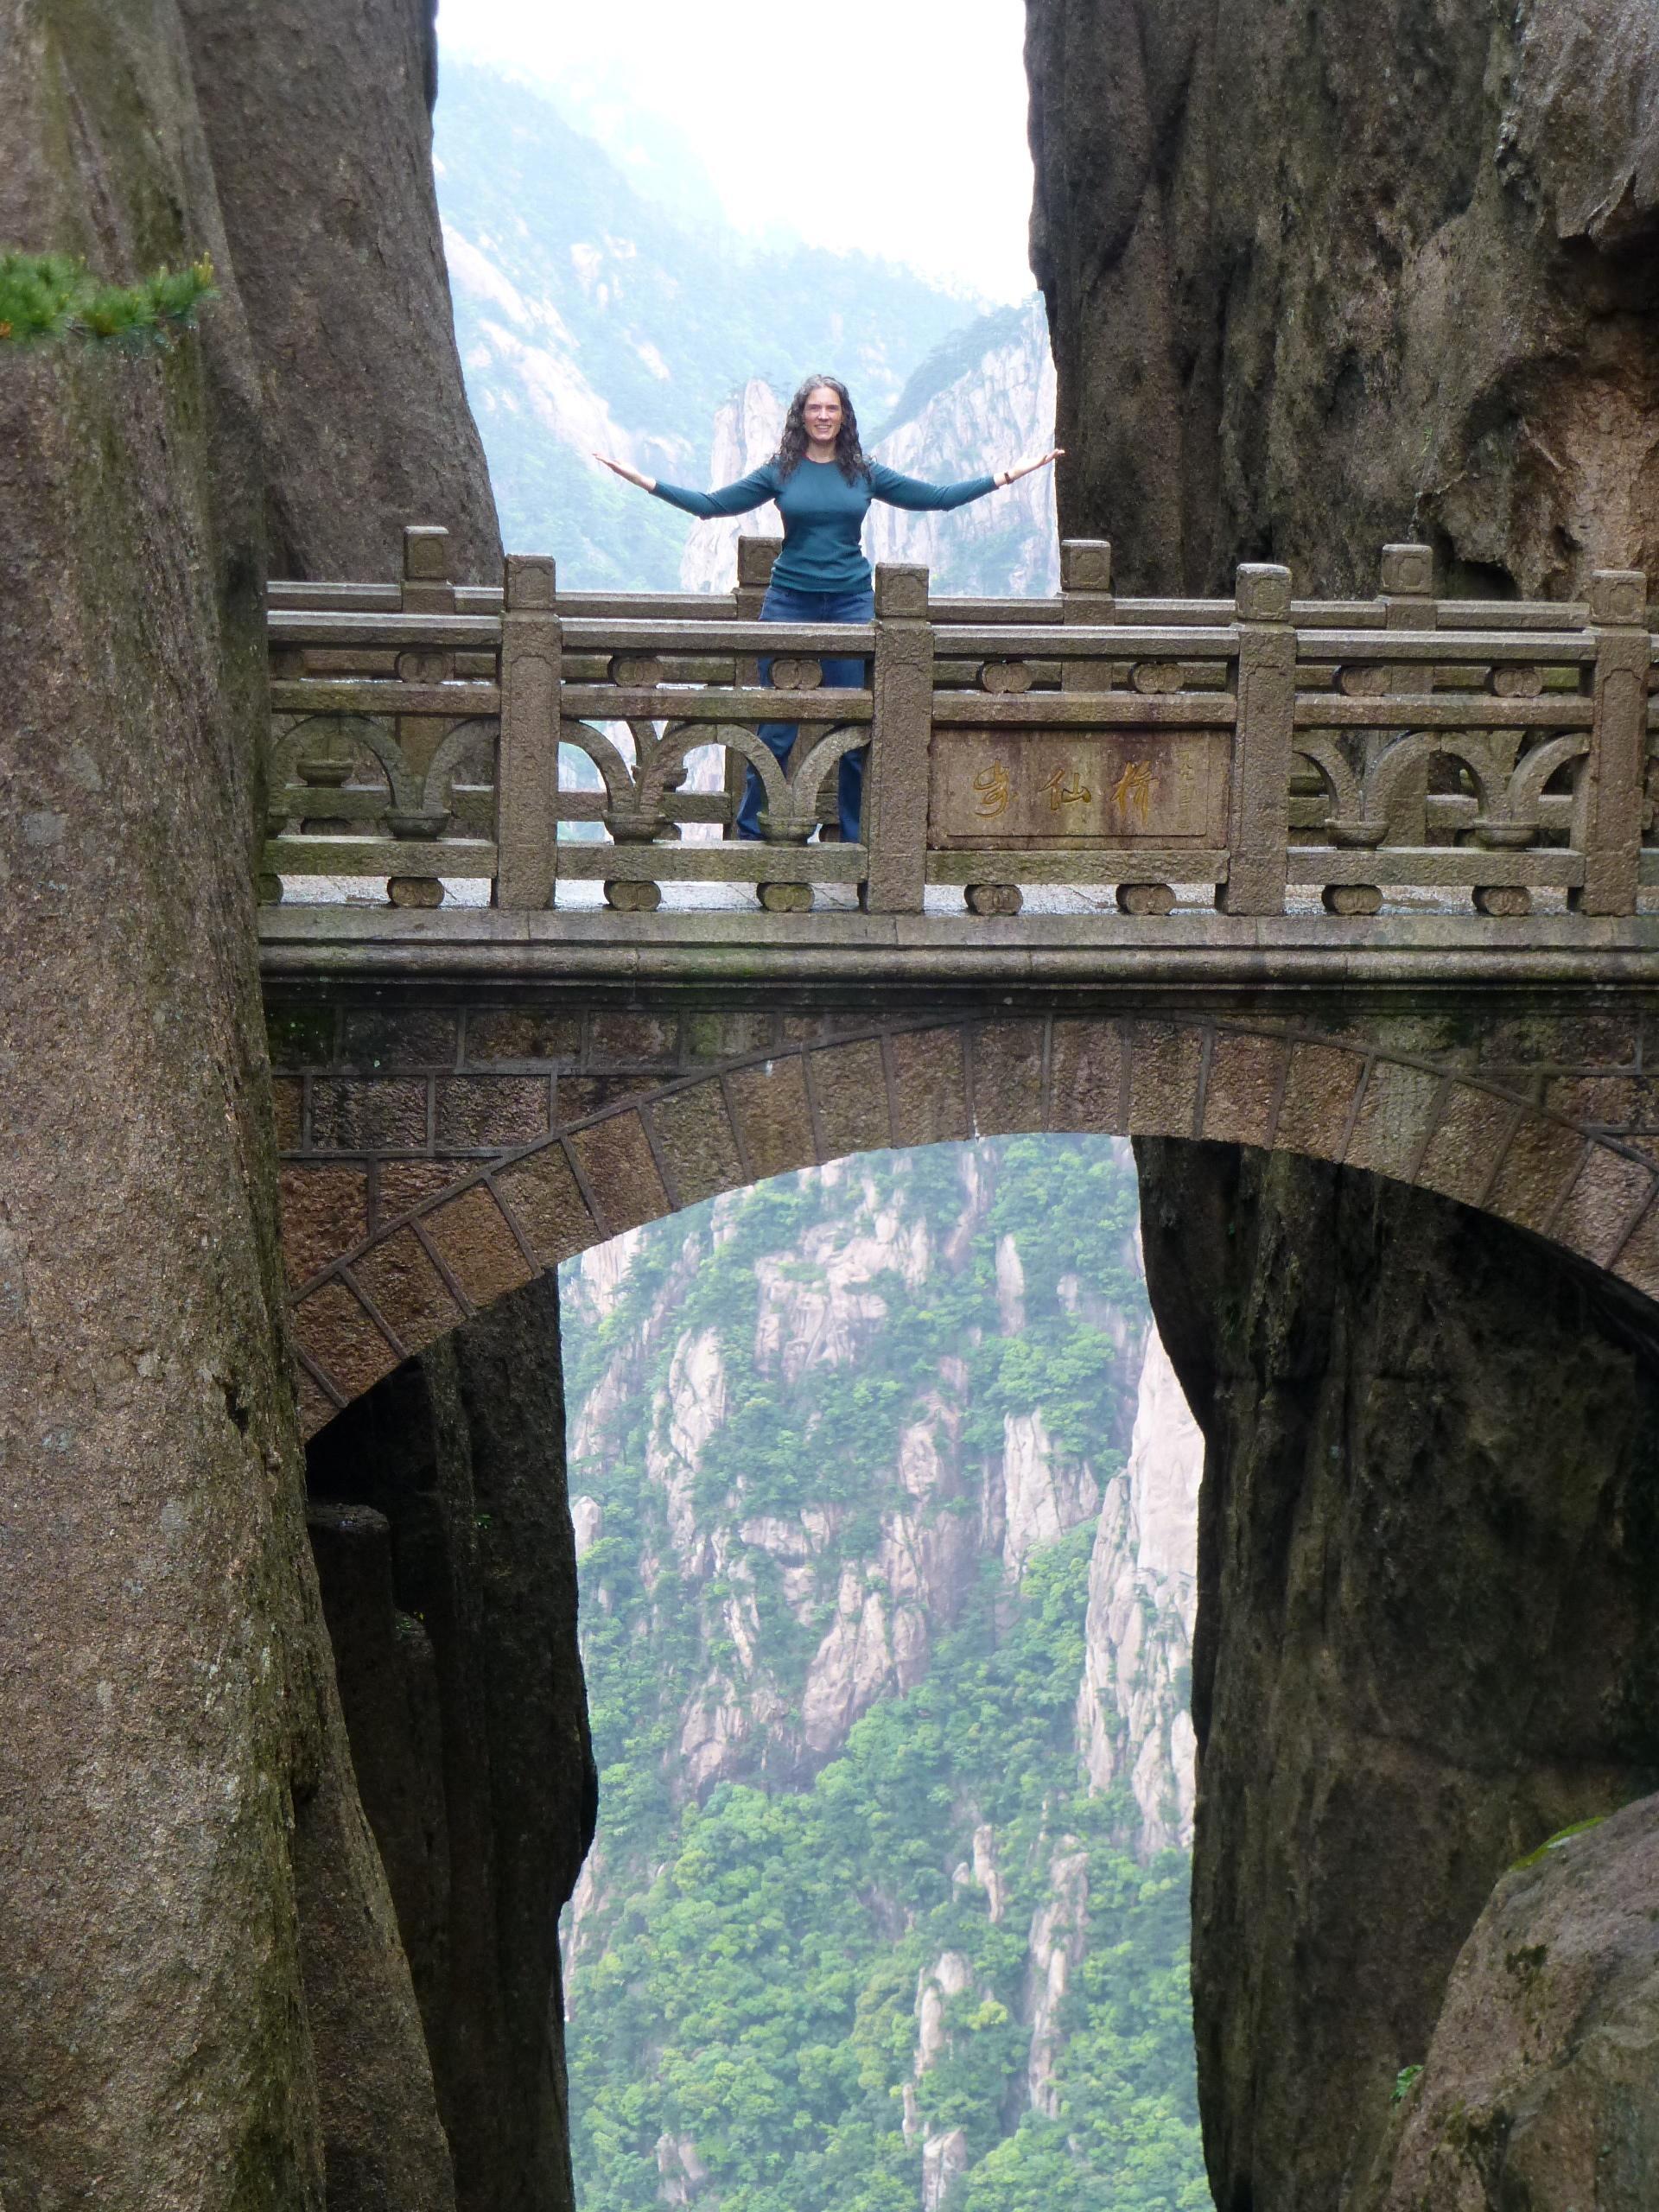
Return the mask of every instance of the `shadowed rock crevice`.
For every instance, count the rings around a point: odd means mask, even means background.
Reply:
[[[1452,1965],[1503,1869],[1566,1825],[1614,1809],[1659,1777],[1659,1313],[1535,1241],[1446,1201],[1305,1159],[1171,1141],[1138,1141],[1148,1287],[1159,1326],[1206,1440],[1193,1683],[1200,1774],[1194,1877],[1195,2019],[1210,2168],[1219,2204],[1306,2212],[1342,2204],[1386,2128],[1395,2075],[1427,2051]]]
[[[575,1560],[565,1491],[556,1278],[549,1275],[400,1369],[313,1442],[309,1458],[312,1533],[359,1789],[387,1872],[425,2026],[461,2204],[473,2212],[561,2212],[571,2203],[556,1924],[592,1833],[596,1794],[575,1631]]]

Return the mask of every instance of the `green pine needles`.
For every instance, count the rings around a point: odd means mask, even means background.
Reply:
[[[10,249],[0,253],[0,343],[21,346],[79,341],[137,350],[168,345],[196,325],[200,309],[217,297],[212,259],[205,254],[181,270],[162,269],[134,285],[125,286],[99,280],[81,259],[61,254],[35,255]]]

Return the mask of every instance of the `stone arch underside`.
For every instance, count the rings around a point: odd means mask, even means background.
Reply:
[[[1028,1132],[1174,1136],[1300,1153],[1449,1197],[1549,1239],[1649,1295],[1659,1298],[1659,1109],[1649,1109],[1640,1016],[1489,1017],[1483,1023],[1395,1014],[1331,1031],[1250,1017],[1061,1014],[966,1019],[539,1012],[496,1007],[395,1011],[327,1007],[298,1021],[278,1007],[272,1019],[283,1154],[283,1229],[303,1424],[309,1435],[400,1363],[485,1306],[589,1245],[726,1190],[860,1152]]]

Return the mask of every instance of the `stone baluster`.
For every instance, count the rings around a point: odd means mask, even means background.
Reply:
[[[1596,652],[1592,678],[1593,720],[1588,756],[1581,765],[1574,810],[1574,842],[1585,857],[1585,881],[1569,895],[1572,906],[1587,915],[1630,915],[1637,910],[1647,743],[1648,678],[1650,648],[1646,623],[1647,580],[1642,571],[1595,571],[1587,594]]]
[[[561,683],[562,626],[556,610],[556,566],[550,556],[508,556],[504,565],[499,732],[496,766],[496,834],[498,861],[493,903],[505,909],[539,912],[554,901],[557,854],[556,832]]]
[[[781,540],[774,536],[743,534],[737,539],[737,583],[734,596],[734,618],[744,622],[758,621],[775,561],[781,548]],[[724,836],[735,837],[735,819],[746,785],[748,764],[741,755],[729,750],[725,754],[725,789],[729,810]],[[759,656],[738,656],[734,671],[734,682],[739,688],[759,684]]]
[[[1217,893],[1217,905],[1228,914],[1268,915],[1283,913],[1288,865],[1289,798],[1295,691],[1296,636],[1291,623],[1291,578],[1288,568],[1270,564],[1243,564],[1236,570],[1235,612],[1239,631],[1237,713],[1230,783],[1228,879]]]
[[[1066,626],[1104,626],[1116,622],[1116,601],[1113,588],[1110,541],[1069,540],[1061,544],[1062,623]],[[1160,880],[1128,880],[1117,884],[1115,900],[1120,911],[1135,915],[1160,915],[1170,912],[1175,903],[1174,887]],[[1067,657],[1061,661],[1062,692],[1106,692],[1112,688],[1115,665],[1109,658],[1077,658]],[[1018,912],[1018,896],[998,911]],[[978,906],[970,890],[969,904]]]
[[[455,590],[452,575],[448,531],[444,526],[411,525],[404,528],[401,603],[404,613],[453,614],[456,608]]]
[[[873,728],[864,789],[862,837],[869,858],[861,902],[871,912],[920,913],[925,902],[935,636],[929,618],[929,573],[925,565],[884,564],[876,566]]]
[[[400,607],[404,613],[452,615],[456,608],[448,529],[434,525],[410,525],[404,530]],[[445,728],[443,718],[399,715],[393,724],[396,742],[411,785],[422,785]],[[401,649],[395,661],[398,679],[412,687],[446,682],[454,672],[454,655],[435,648],[419,647]],[[448,815],[400,806],[395,793],[385,818],[394,837],[408,841],[428,841],[443,836]],[[442,904],[443,888],[438,877],[391,875],[387,893],[392,905],[413,908],[434,908]]]
[[[1103,626],[1116,621],[1116,601],[1112,585],[1112,549],[1109,541],[1067,540],[1062,543],[1060,566],[1063,626]],[[1061,690],[1098,692],[1111,689],[1113,663],[1109,659],[1066,658],[1061,662]]]
[[[1435,630],[1432,548],[1411,543],[1385,545],[1382,553],[1381,576],[1385,628],[1390,632]],[[1396,779],[1389,804],[1385,842],[1420,847],[1427,842],[1427,810],[1429,770],[1426,760]],[[1427,696],[1433,689],[1434,670],[1432,663],[1388,664],[1389,696]],[[1389,729],[1372,733],[1365,741],[1365,770],[1402,734],[1399,730]]]

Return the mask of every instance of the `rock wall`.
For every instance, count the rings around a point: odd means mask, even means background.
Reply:
[[[555,1923],[592,1826],[580,1789],[586,1744],[570,1530],[563,1500],[556,1287],[550,1281],[393,1377],[312,1447],[313,1540],[365,1804],[384,1856],[418,1997],[461,2205],[563,2206],[570,2190]],[[445,523],[461,578],[499,579],[500,547],[484,456],[461,385],[430,164],[436,60],[433,0],[381,0],[345,11],[310,0],[256,5],[183,0],[194,75],[258,368],[260,431],[273,571],[291,575],[382,578],[397,575],[404,522]],[[346,2201],[331,2177],[332,2212]]]
[[[9,1559],[0,1815],[9,1862],[0,2036],[0,2193],[16,2209],[63,2203],[451,2208],[456,2193],[440,2093],[469,2204],[569,2202],[553,1923],[581,1847],[582,1711],[567,1521],[500,1408],[531,1403],[505,1319],[486,1343],[431,1363],[449,1457],[512,1524],[512,1548],[454,1521],[429,1538],[425,1572],[465,1595],[414,1735],[469,1697],[489,1725],[442,1799],[464,1875],[444,1890],[450,1976],[429,2058],[409,1956],[429,2000],[434,1871],[393,1859],[395,1904],[353,1774],[423,1773],[388,1713],[348,1743],[305,1530],[274,1223],[274,1166],[251,896],[268,527],[289,572],[389,575],[404,519],[448,521],[473,572],[487,577],[499,551],[487,486],[454,361],[429,168],[431,11],[417,0],[354,11],[20,3],[0,10],[0,124],[13,156],[0,182],[0,239],[80,253],[112,277],[213,253],[222,291],[197,335],[158,355],[67,349],[8,359],[0,394],[0,480],[8,512],[0,633],[23,707],[0,761],[8,801],[0,872],[0,1043],[9,1173],[0,1201],[0,1462]],[[330,1612],[358,1692],[374,1554],[372,1514],[334,1531]],[[540,1326],[536,1348],[557,1437],[556,1335]],[[509,2043],[512,2054],[466,2098],[467,2064]],[[480,1683],[512,1678],[518,1696],[491,1707]]]
[[[1398,2071],[1425,2058],[1452,1963],[1502,1870],[1569,1823],[1607,1813],[1659,1778],[1659,1324],[1651,1309],[1525,1237],[1453,1205],[1300,1158],[1148,1140],[1140,1146],[1147,1282],[1162,1335],[1206,1440],[1193,1693],[1200,1779],[1194,1872],[1194,2005],[1207,2158],[1218,2205],[1320,2212],[1347,2203],[1386,2130]]]
[[[1046,297],[1058,367],[1062,531],[1113,539],[1122,589],[1228,589],[1238,559],[1288,560],[1305,589],[1375,588],[1380,544],[1412,535],[1433,541],[1452,587],[1564,595],[1597,566],[1641,566],[1659,575],[1659,282],[1653,245],[1659,232],[1659,15],[1643,0],[1526,0],[1516,9],[1448,8],[1427,0],[1334,0],[1317,9],[1217,9],[1199,0],[1027,0],[1034,166],[1033,263]]]
[[[16,0],[0,10],[0,238],[33,250],[75,250],[116,278],[213,252],[226,290],[199,334],[162,354],[56,349],[6,359],[0,379],[0,639],[13,702],[0,755],[0,1079],[6,1169],[0,1198],[0,1509],[6,1596],[0,1615],[0,1849],[8,1869],[0,1908],[0,2194],[11,2207],[317,2207],[350,2169],[362,2200],[442,2210],[452,2201],[419,2024],[381,1870],[360,1818],[304,1540],[300,1463],[288,1376],[251,876],[255,741],[264,703],[257,382],[172,0]]]
[[[1077,1702],[1078,1745],[1090,1787],[1099,1792],[1126,1781],[1136,1807],[1139,1842],[1147,1851],[1191,1846],[1195,1796],[1194,1737],[1189,1712],[1192,1646],[1197,1605],[1197,1519],[1204,1444],[1156,1329],[1147,1332],[1128,1460],[1122,1474],[1108,1484],[1091,1554],[1084,1675]]]
[[[344,9],[327,0],[181,0],[209,151],[257,361],[270,574],[292,577],[391,579],[400,572],[402,526],[413,522],[448,527],[458,580],[499,584],[502,550],[482,448],[463,389],[433,181],[431,110],[437,89],[435,0],[370,0]]]
[[[1501,1880],[1458,1961],[1426,2063],[1399,2088],[1396,2120],[1376,2177],[1360,2196],[1367,2212],[1500,2212],[1503,2206],[1593,2206],[1596,2212],[1648,2212],[1659,2172],[1659,1919],[1652,1904],[1659,1883],[1659,1800],[1648,1797],[1584,1831],[1566,1833],[1524,1859]]]
[[[1339,2203],[1383,2123],[1395,2072],[1422,2058],[1451,1965],[1501,1867],[1578,1811],[1605,1811],[1652,1765],[1640,1714],[1651,1632],[1634,1576],[1650,1544],[1643,1427],[1651,1389],[1651,1318],[1621,1309],[1496,1225],[1295,1161],[1243,1162],[1172,1142],[1140,1148],[1154,1308],[1209,1437],[1194,1688],[1200,1753],[1194,1949],[1201,2084],[1212,2177],[1226,2210]],[[1595,566],[1659,567],[1659,288],[1652,248],[1659,208],[1654,99],[1659,20],[1646,0],[1530,0],[1511,10],[1339,0],[1317,10],[1217,10],[1192,0],[1027,0],[1035,257],[1058,358],[1061,531],[1114,540],[1121,588],[1226,590],[1238,560],[1287,560],[1305,590],[1374,589],[1382,542],[1427,538],[1450,590],[1568,594]]]
[[[550,1276],[526,1287],[385,1381],[315,1440],[309,1454],[312,1534],[363,1802],[386,1868],[413,1971],[463,2212],[565,2212],[571,2203],[556,1923],[592,1834],[596,1794],[575,1633],[575,1556],[564,1486],[556,1282]]]

